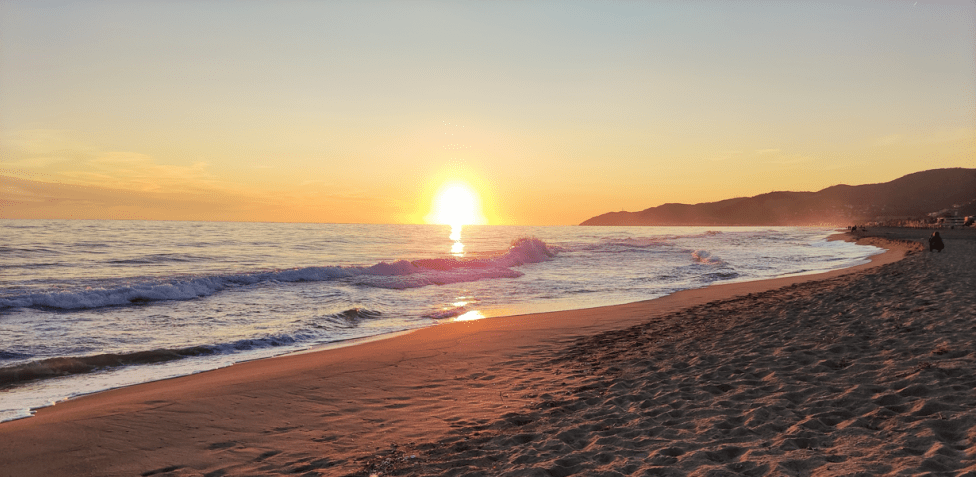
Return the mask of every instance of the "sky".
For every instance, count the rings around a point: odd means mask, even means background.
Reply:
[[[3,0],[0,4],[0,218],[51,218],[270,221],[354,223],[423,223],[430,218],[435,194],[447,184],[466,183],[479,197],[484,219],[491,224],[544,225],[575,224],[608,211],[636,211],[670,202],[699,203],[785,190],[814,191],[838,184],[883,183],[913,172],[942,167],[976,167],[976,1],[696,1],[692,2],[580,1],[85,1]]]

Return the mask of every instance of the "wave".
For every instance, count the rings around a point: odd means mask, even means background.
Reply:
[[[333,314],[331,317],[340,318],[348,322],[357,322],[361,320],[379,318],[382,314],[382,312],[364,308],[360,308],[352,308],[339,313]]]
[[[437,320],[439,320],[456,317],[468,312],[467,308],[462,306],[450,309],[433,312],[426,315],[426,317]]]
[[[587,248],[589,249],[609,248],[611,250],[619,248],[641,249],[662,247],[675,245],[675,241],[685,239],[706,238],[724,234],[726,232],[709,230],[701,233],[686,235],[664,235],[648,237],[625,237],[621,238],[611,237],[601,239],[600,243]]]
[[[324,320],[328,325],[314,324],[312,325],[317,328],[324,328],[328,329],[337,326],[347,328],[358,326],[362,321],[381,318],[383,314],[382,312],[365,308],[356,307],[332,314],[324,316]]]
[[[134,365],[145,365],[179,360],[190,357],[237,353],[238,352],[316,342],[322,338],[321,334],[312,330],[300,330],[287,334],[279,334],[258,338],[242,339],[226,343],[207,345],[200,345],[174,349],[160,349],[122,353],[107,353],[88,356],[48,358],[0,368],[0,387],[27,381],[79,374],[84,374],[111,368]],[[379,311],[356,307],[325,316],[324,321],[329,322],[327,326],[312,325],[316,328],[335,329],[336,325],[347,328],[358,326],[361,321],[378,318],[383,314]],[[29,358],[30,355],[0,351],[0,356],[15,359]]]
[[[524,274],[511,268],[527,264],[543,262],[552,259],[559,250],[536,238],[525,237],[514,240],[506,252],[483,258],[438,258],[409,261],[398,260],[391,263],[383,262],[368,267],[348,266],[309,267],[261,272],[156,280],[122,286],[28,294],[0,297],[0,310],[11,308],[46,308],[66,310],[76,310],[149,303],[157,301],[188,300],[208,296],[226,289],[271,282],[313,282],[339,280],[350,280],[353,284],[393,289],[404,289],[496,278],[517,278]]]
[[[697,281],[704,283],[710,283],[718,281],[729,280],[737,278],[741,275],[737,272],[733,271],[715,271],[717,272],[705,273],[699,276]]]
[[[0,386],[4,386],[27,381],[77,374],[83,374],[106,368],[137,364],[146,364],[166,362],[185,358],[191,356],[197,356],[215,354],[215,350],[210,347],[202,346],[179,349],[162,349],[119,354],[110,353],[83,357],[59,357],[45,359],[19,365],[0,368]]]
[[[12,352],[0,350],[0,360],[10,360],[30,358],[32,355],[22,353]]]
[[[39,253],[60,254],[63,253],[57,250],[44,247],[20,247],[0,246],[0,254],[20,252]]]
[[[192,262],[201,260],[203,258],[192,255],[169,253],[164,254],[159,254],[149,255],[138,258],[111,260],[104,262],[108,264],[119,265],[135,265],[154,264],[166,262]]]
[[[645,248],[673,245],[673,237],[647,237],[635,238],[630,237],[626,238],[613,238],[603,239],[598,247],[611,247],[634,248],[640,249]]]
[[[693,261],[708,267],[708,271],[699,271],[696,281],[703,283],[709,283],[737,278],[741,275],[727,262],[708,251],[699,249],[692,252],[691,256]]]
[[[728,263],[718,257],[714,256],[709,252],[705,250],[695,250],[692,254],[692,259],[697,262],[702,264],[718,266],[724,266]]]

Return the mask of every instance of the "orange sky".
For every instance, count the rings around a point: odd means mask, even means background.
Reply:
[[[656,2],[370,2],[199,2],[53,3],[12,0],[0,7],[0,218],[68,218],[423,223],[436,192],[446,181],[464,181],[479,193],[486,221],[498,224],[574,224],[607,211],[640,210],[667,202],[697,203],[778,190],[817,190],[833,185],[884,182],[912,172],[940,167],[976,167],[976,6],[971,2]]]

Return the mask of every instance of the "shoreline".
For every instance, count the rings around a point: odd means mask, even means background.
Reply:
[[[186,374],[171,374],[167,377],[158,377],[148,381],[133,381],[115,384],[111,387],[102,387],[50,401],[47,405],[38,404],[12,418],[7,414],[0,419],[0,423],[34,417],[38,410],[50,407],[85,396],[161,380],[165,380],[217,370],[251,361],[286,356],[294,354],[311,353],[392,338],[405,333],[411,333],[423,328],[411,328],[382,334],[357,337],[317,344],[310,344],[306,347],[263,356],[256,356],[221,364],[217,367],[196,369]],[[523,310],[511,309],[508,313],[500,315],[489,315],[478,319],[490,319],[512,317],[595,308],[603,308],[640,303],[657,300],[665,296],[629,302],[625,301],[612,301],[607,304],[592,303],[588,304],[578,303],[568,306],[551,308],[551,311],[539,310],[543,307],[529,307]],[[785,275],[778,278],[786,278],[820,274],[852,269],[852,266],[826,271],[806,271]],[[770,279],[754,278],[740,281],[736,279],[705,285],[701,288],[740,283],[769,280]],[[844,234],[838,231],[826,237],[827,241],[843,240]],[[453,317],[425,327],[454,323],[457,317]],[[12,386],[21,384],[28,385],[36,381],[24,380],[5,383]],[[43,375],[37,382],[60,377],[59,375]],[[86,373],[79,373],[71,376],[84,377]],[[875,256],[868,256],[868,263],[874,260]],[[66,359],[80,359],[70,356]],[[171,363],[181,360],[165,361]],[[28,374],[33,370],[27,369]]]
[[[525,373],[501,373],[508,368],[522,366],[533,354],[554,352],[581,338],[638,325],[651,319],[704,304],[852,274],[896,262],[905,256],[907,245],[895,243],[887,252],[873,256],[868,264],[817,274],[720,285],[684,291],[656,299],[623,305],[449,323],[413,331],[400,336],[323,351],[311,351],[236,364],[226,368],[87,395],[38,410],[36,417],[0,423],[0,434],[18,443],[0,451],[0,466],[15,475],[73,472],[103,475],[197,475],[216,468],[245,470],[243,462],[269,462],[291,454],[304,463],[302,455],[330,455],[326,462],[320,459],[308,469],[327,475],[357,475],[353,469],[364,465],[358,457],[387,442],[429,442],[432,436],[447,436],[457,424],[482,421],[531,404],[538,396],[516,396],[513,391],[524,385]],[[140,462],[132,462],[132,452],[140,452]],[[91,443],[83,436],[97,436]]]

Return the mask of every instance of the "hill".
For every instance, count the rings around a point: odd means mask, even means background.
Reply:
[[[758,225],[767,226],[808,225],[848,225],[894,218],[922,218],[933,212],[955,208],[976,201],[976,169],[953,168],[929,170],[910,174],[886,183],[851,186],[838,184],[816,192],[772,192],[751,197],[730,199],[717,202],[694,204],[669,203],[636,212],[610,212],[586,220],[580,225]]]

